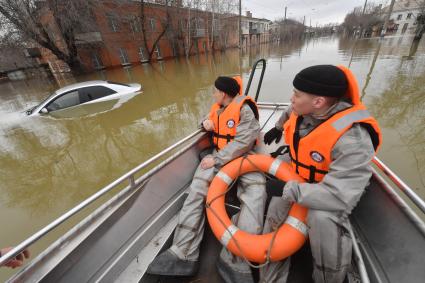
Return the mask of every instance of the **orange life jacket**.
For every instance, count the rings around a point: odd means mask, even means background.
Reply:
[[[227,144],[235,138],[236,134],[236,128],[240,121],[240,111],[243,105],[247,103],[253,111],[257,121],[259,116],[257,106],[255,102],[251,97],[242,95],[242,81],[239,76],[234,78],[240,86],[241,92],[235,97],[234,97],[231,103],[225,107],[219,115],[219,111],[223,107],[216,103],[212,105],[209,116],[209,119],[213,121],[214,125],[214,132],[212,132],[212,141],[218,151],[227,145]]]
[[[299,138],[299,127],[302,121],[302,116],[298,116],[293,112],[288,120],[284,125],[285,141],[289,146],[289,151],[291,158],[291,163],[294,171],[310,183],[320,182],[328,172],[332,160],[331,155],[332,150],[335,144],[342,135],[356,123],[361,125],[368,130],[376,153],[382,141],[381,132],[377,122],[371,115],[360,101],[358,84],[352,72],[347,68],[343,66],[337,66],[345,73],[348,83],[348,88],[346,96],[351,100],[354,106],[336,113],[319,125],[304,137]]]

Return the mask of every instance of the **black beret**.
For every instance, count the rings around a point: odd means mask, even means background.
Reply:
[[[343,97],[346,92],[348,87],[348,83],[345,75],[343,71],[337,67],[332,65],[316,65],[304,69],[297,74],[293,80],[293,84],[296,89],[304,92],[320,96],[335,97]]]
[[[216,80],[214,86],[219,90],[227,94],[232,97],[234,97],[239,93],[240,89],[240,87],[236,80],[232,78],[223,76],[219,76]]]

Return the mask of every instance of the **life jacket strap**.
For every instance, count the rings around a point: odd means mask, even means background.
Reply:
[[[212,132],[213,137],[224,139],[226,139],[227,143],[228,143],[236,137],[234,136],[229,134],[225,135],[222,135],[215,132]]]
[[[309,170],[309,177],[310,178],[306,179],[309,183],[314,183],[318,182],[315,177],[316,177],[316,174],[320,174],[324,175],[328,173],[329,171],[318,169],[313,165],[307,165],[303,163],[300,162],[294,158],[293,157],[290,151],[289,152],[289,153],[291,160],[297,167],[301,167]]]

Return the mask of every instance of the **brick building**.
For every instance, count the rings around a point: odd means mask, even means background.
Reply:
[[[153,61],[187,54],[191,55],[216,50],[221,50],[238,46],[238,18],[233,15],[214,14],[209,12],[183,7],[180,1],[169,1],[174,4],[166,6],[158,1],[145,1],[143,17],[141,17],[141,1],[117,1],[105,0],[100,2],[91,10],[93,17],[89,28],[83,32],[75,33],[78,56],[84,67],[88,71],[117,66],[124,66],[146,62],[150,59],[148,54],[151,50]],[[50,51],[42,48],[41,53],[43,61],[48,64],[53,72],[64,72],[69,71],[69,67],[62,61],[57,59]],[[45,19],[59,44],[63,48],[61,36],[48,10],[44,10]],[[152,48],[167,24],[167,18],[170,26],[159,40],[156,48]],[[145,23],[146,40],[148,48],[146,48],[142,29],[143,18]]]

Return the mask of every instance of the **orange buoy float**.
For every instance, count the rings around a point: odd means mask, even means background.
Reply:
[[[237,256],[242,257],[252,262],[263,263],[268,260],[273,261],[278,261],[290,256],[303,246],[307,238],[308,233],[307,229],[306,220],[308,209],[295,203],[291,207],[288,217],[284,223],[277,231],[262,235],[250,234],[236,227],[231,221],[225,210],[225,194],[232,182],[241,175],[251,172],[260,171],[270,174],[283,181],[295,180],[299,182],[306,182],[292,170],[290,165],[280,160],[267,155],[251,155],[238,158],[227,164],[217,173],[210,186],[208,191],[206,203],[206,211],[209,224],[214,234],[227,249]]]

